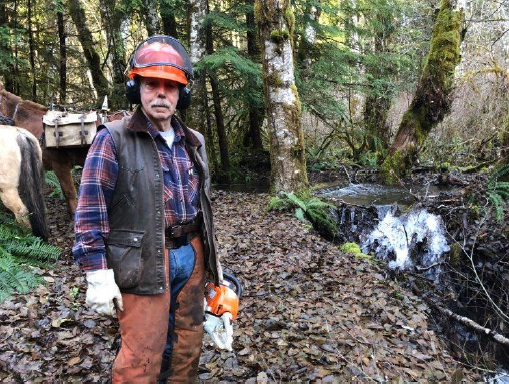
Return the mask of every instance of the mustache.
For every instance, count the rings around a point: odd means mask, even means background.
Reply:
[[[151,103],[150,102],[150,107],[164,107],[169,109],[171,108],[171,104],[169,101],[165,100],[156,100]]]

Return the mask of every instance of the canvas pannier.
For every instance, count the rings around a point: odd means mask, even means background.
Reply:
[[[74,114],[58,111],[48,111],[43,118],[46,147],[57,147],[82,146],[91,145],[97,130],[96,124],[97,120],[97,113],[93,112],[86,114]]]

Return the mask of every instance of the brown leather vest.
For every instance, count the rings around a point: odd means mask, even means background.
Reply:
[[[120,121],[109,122],[106,126],[112,136],[115,146],[119,170],[116,187],[108,209],[108,215],[110,227],[110,236],[105,240],[108,268],[114,269],[115,279],[122,292],[138,294],[159,294],[166,290],[164,247],[164,230],[163,175],[156,144],[151,136],[146,130],[146,119],[139,108],[132,117],[127,117]],[[217,256],[209,193],[210,181],[204,147],[199,140],[188,128],[183,125],[186,138],[186,148],[191,159],[196,165],[200,178],[200,203],[204,221],[201,229],[206,265],[217,285],[222,277],[222,272]]]

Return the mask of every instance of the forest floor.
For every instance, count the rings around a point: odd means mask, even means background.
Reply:
[[[218,241],[225,255],[222,261],[225,270],[232,272],[242,281],[244,290],[238,319],[234,324],[234,352],[217,352],[206,335],[198,373],[202,381],[278,382],[285,381],[343,381],[360,380],[449,381],[463,377],[468,381],[478,381],[483,379],[478,372],[463,365],[431,328],[430,309],[416,296],[388,278],[383,265],[340,253],[337,245],[320,238],[315,231],[288,212],[271,212],[267,211],[269,196],[265,194],[213,192],[213,202]],[[73,242],[72,227],[62,200],[47,198],[52,235],[50,242],[64,249],[59,261],[52,270],[36,270],[47,283],[29,294],[15,296],[0,305],[0,382],[52,382],[56,380],[105,382],[109,380],[112,363],[120,344],[116,320],[98,316],[84,306],[86,285],[84,277],[72,260],[71,249]]]

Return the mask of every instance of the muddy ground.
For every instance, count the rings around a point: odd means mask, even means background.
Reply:
[[[463,377],[469,381],[482,380],[481,373],[458,361],[459,355],[451,351],[431,326],[430,309],[417,297],[389,278],[383,265],[339,253],[337,245],[323,239],[307,224],[297,220],[292,212],[271,212],[267,211],[269,196],[265,194],[213,192],[213,200],[218,240],[223,253],[223,267],[241,279],[244,290],[239,317],[235,324],[234,352],[217,352],[209,338],[205,339],[199,371],[201,381],[234,381],[249,382],[378,380],[401,379],[407,381],[447,381]],[[112,363],[120,344],[116,320],[98,316],[84,306],[86,285],[83,275],[73,263],[70,252],[73,242],[72,227],[62,200],[48,197],[47,203],[51,225],[51,242],[64,250],[59,261],[51,270],[36,270],[48,283],[28,295],[16,295],[0,305],[0,380],[7,382],[53,382],[57,380],[95,382],[108,382]]]

